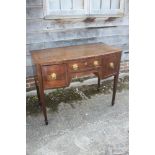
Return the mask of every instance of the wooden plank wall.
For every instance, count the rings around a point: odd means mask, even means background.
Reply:
[[[114,46],[121,47],[123,50],[122,61],[128,60],[128,56],[129,48],[128,44],[129,40],[129,35],[128,30],[129,26],[128,21],[128,1],[130,0],[125,0],[125,13],[123,17],[111,17],[93,18],[89,18],[67,19],[56,19],[50,20],[44,19],[43,6],[43,0],[27,0],[27,7],[26,11],[27,17],[26,22],[27,28],[26,57],[27,64],[26,65],[26,69],[27,77],[35,75],[35,69],[33,72],[33,66],[31,58],[30,51],[33,50],[48,48],[60,47],[74,45],[79,45],[81,44],[102,42]]]

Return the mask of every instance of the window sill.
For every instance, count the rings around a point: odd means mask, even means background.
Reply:
[[[59,16],[53,15],[48,15],[43,18],[47,20],[54,19],[78,19],[93,18],[101,18],[116,17],[123,17],[124,15],[124,13],[119,13],[121,14],[116,14],[112,15],[112,14],[98,15],[93,14],[95,15],[73,15],[75,16],[71,15],[64,15],[66,16],[58,15]]]

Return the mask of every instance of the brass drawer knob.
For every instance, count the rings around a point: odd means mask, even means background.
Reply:
[[[96,60],[95,62],[94,60],[94,66],[98,66],[99,64],[100,63]]]
[[[56,80],[57,76],[56,73],[51,73],[50,75],[50,79],[55,80]]]
[[[73,69],[73,70],[77,70],[78,68],[78,64],[74,64],[72,65]]]
[[[109,63],[110,68],[114,69],[114,63],[112,62]]]

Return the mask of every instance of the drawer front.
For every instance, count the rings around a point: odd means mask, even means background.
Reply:
[[[55,64],[57,65],[48,65],[42,66],[42,72],[43,80],[43,84],[45,89],[51,88],[55,88],[64,87],[68,85],[67,76],[68,75],[67,72],[67,68],[66,64],[59,64],[61,65],[57,64],[59,65]]]
[[[69,71],[72,72],[77,72],[85,68],[84,64],[84,60],[76,60],[78,61],[74,60],[76,61],[70,61],[68,65],[69,67]]]
[[[109,76],[114,74],[118,72],[120,63],[121,56],[121,52],[116,52],[118,53],[114,53],[106,55],[102,58],[103,68],[103,77]]]
[[[86,59],[86,63],[88,68],[94,68],[92,69],[100,67],[102,65],[101,62],[101,58],[97,57],[93,57],[95,58],[88,58]]]
[[[69,71],[72,72],[76,72],[85,71],[97,68],[101,66],[101,59],[99,58],[95,58],[95,57],[93,58],[89,58],[83,59],[76,61],[70,61],[69,64]]]

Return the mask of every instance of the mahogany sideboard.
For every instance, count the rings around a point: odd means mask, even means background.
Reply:
[[[112,99],[112,105],[114,105],[115,100],[116,90],[119,73],[121,54],[122,50],[121,49],[112,47],[101,43],[96,43],[98,44],[90,44],[71,46],[68,47],[54,48],[40,50],[32,51],[32,60],[36,67],[36,78],[35,78],[38,97],[39,98],[39,102],[43,112],[45,120],[45,124],[48,125],[48,121],[47,116],[45,99],[44,92],[44,90],[48,89],[57,88],[61,88],[69,86],[70,83],[72,78],[79,74],[83,73],[87,74],[94,73],[98,78],[98,89],[100,86],[100,79],[103,79],[112,76],[114,76],[113,92]]]

